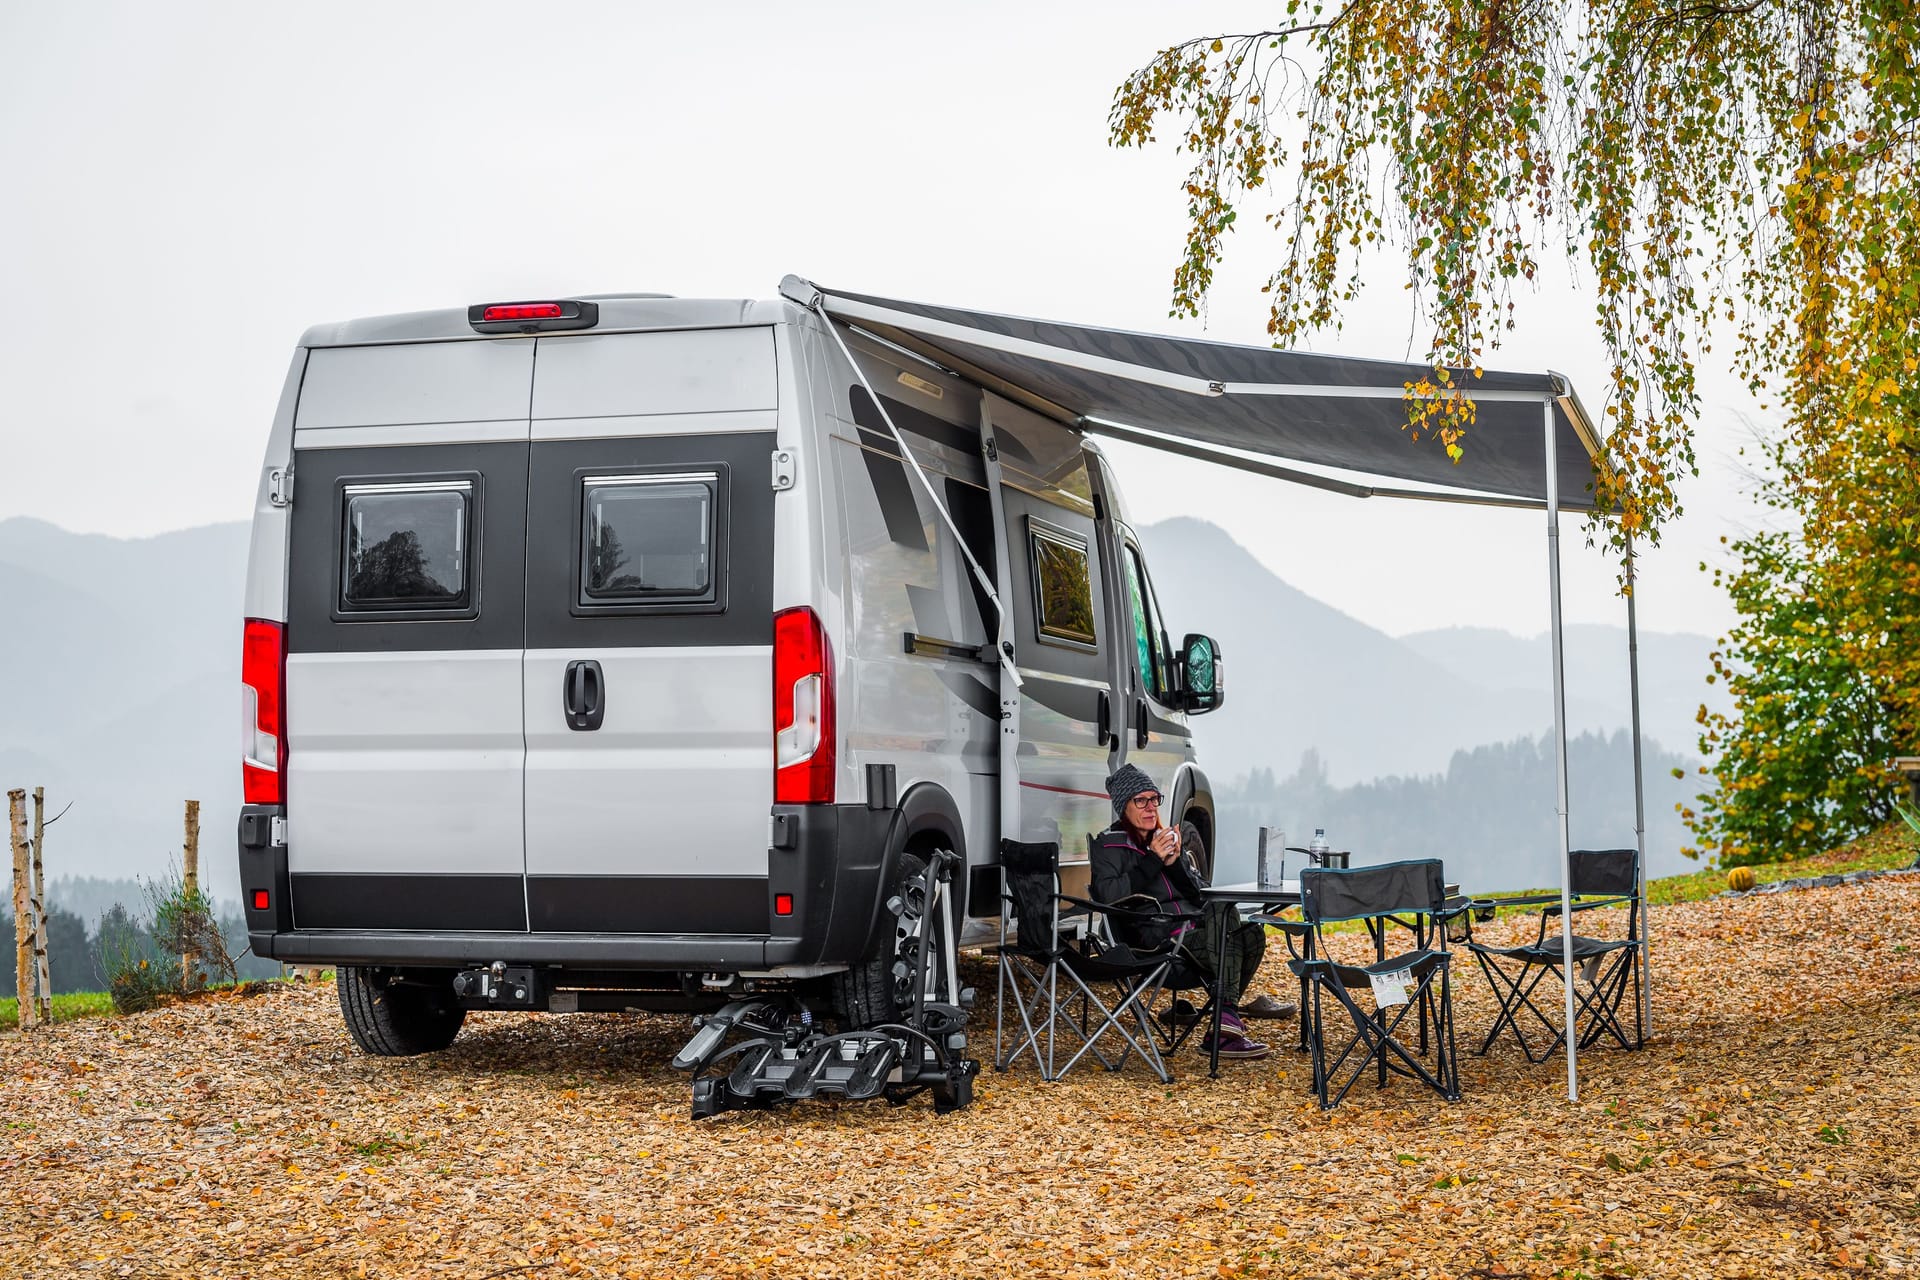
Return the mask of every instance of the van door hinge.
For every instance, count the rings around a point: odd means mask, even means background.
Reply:
[[[773,450],[771,458],[771,484],[774,492],[792,489],[796,482],[796,456],[792,449],[780,448]]]
[[[282,508],[289,507],[292,501],[294,476],[293,470],[291,466],[284,469],[277,469],[270,471],[268,497],[271,506]]]

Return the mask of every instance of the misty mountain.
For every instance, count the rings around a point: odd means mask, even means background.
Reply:
[[[1455,751],[1445,772],[1416,777],[1389,777],[1345,787],[1333,786],[1315,752],[1308,751],[1290,776],[1260,769],[1215,793],[1222,879],[1252,879],[1260,826],[1276,827],[1284,833],[1283,845],[1305,846],[1316,828],[1325,828],[1331,848],[1351,850],[1355,866],[1416,857],[1441,857],[1451,880],[1473,891],[1551,886],[1558,883],[1557,776],[1551,735]],[[1618,848],[1636,845],[1631,740],[1624,730],[1610,735],[1580,733],[1568,742],[1570,848]],[[1648,875],[1659,876],[1693,869],[1680,851],[1687,835],[1674,803],[1695,790],[1695,781],[1671,776],[1684,761],[1654,745],[1645,748],[1645,820]],[[1291,874],[1304,860],[1290,854],[1286,864]]]
[[[1194,723],[1204,767],[1218,783],[1263,768],[1286,775],[1311,748],[1335,785],[1384,776],[1444,773],[1457,748],[1535,738],[1551,730],[1550,663],[1546,637],[1529,640],[1489,629],[1455,628],[1395,639],[1312,598],[1285,583],[1215,525],[1183,517],[1141,531],[1171,633],[1204,632],[1221,643],[1228,696],[1222,710]],[[1670,750],[1693,754],[1695,709],[1709,693],[1724,701],[1722,686],[1706,686],[1708,639],[1685,635],[1642,635],[1640,645],[1644,736]],[[1612,732],[1630,725],[1625,628],[1570,627],[1568,649],[1568,731]]]
[[[157,876],[178,863],[184,799],[201,800],[203,882],[216,897],[237,898],[237,875],[232,842],[240,800],[237,760],[240,621],[248,529],[244,523],[219,524],[138,540],[74,533],[34,519],[0,520],[0,587],[9,623],[0,633],[0,785],[47,788],[48,816],[72,806],[46,834],[49,880],[65,876]]]

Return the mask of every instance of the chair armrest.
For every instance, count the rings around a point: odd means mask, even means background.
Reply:
[[[1145,895],[1131,895],[1117,903],[1103,903],[1093,900],[1062,894],[1060,900],[1106,915],[1141,922],[1163,921],[1189,918],[1180,915],[1159,910],[1148,911],[1122,905],[1128,901],[1143,900],[1150,903],[1156,901]]]

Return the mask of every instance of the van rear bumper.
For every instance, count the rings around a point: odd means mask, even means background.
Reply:
[[[301,905],[304,885],[330,877],[289,874],[287,846],[271,844],[272,819],[286,816],[280,807],[246,806],[241,812],[239,858],[250,945],[255,955],[294,964],[397,964],[447,968],[502,962],[556,967],[722,973],[800,965],[850,965],[866,955],[879,917],[891,827],[899,811],[856,805],[778,805],[772,812],[766,879],[751,878],[764,905],[753,922],[734,911],[719,930],[686,932],[701,913],[662,901],[660,911],[634,913],[604,928],[528,931],[516,878],[514,923],[501,923],[497,904],[467,920],[459,893],[441,895],[438,918],[404,922],[392,917],[392,897],[372,878],[355,877],[361,908],[331,885],[325,920],[316,922]],[[419,889],[410,882],[434,877],[394,876],[390,888]],[[646,876],[626,881],[628,891],[649,888]],[[446,877],[448,890],[463,878]]]
[[[520,933],[415,933],[297,930],[284,933],[248,934],[256,952],[290,964],[407,965],[439,967],[471,967],[501,961],[508,963],[610,969],[735,972],[802,963],[799,939],[705,935],[595,935]]]

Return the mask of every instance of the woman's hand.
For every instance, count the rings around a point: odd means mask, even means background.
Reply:
[[[1180,852],[1180,836],[1177,828],[1160,828],[1154,835],[1150,844],[1150,850],[1162,861],[1163,865],[1171,866],[1178,860]]]

